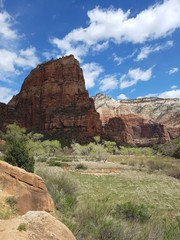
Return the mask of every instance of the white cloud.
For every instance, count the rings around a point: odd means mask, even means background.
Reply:
[[[11,16],[6,12],[0,12],[0,39],[2,39],[13,40],[17,38],[17,33],[16,31],[12,29],[13,21]]]
[[[142,48],[135,61],[139,61],[144,59],[148,57],[149,55],[149,54],[161,51],[173,46],[173,41],[167,41],[166,43],[162,45],[146,46]]]
[[[139,68],[134,69],[130,69],[127,74],[124,74],[120,79],[120,89],[123,89],[134,85],[137,84],[138,81],[147,81],[151,78],[152,74],[152,69],[153,67],[150,68],[144,71]]]
[[[176,67],[174,67],[169,70],[169,75],[171,75],[179,71],[180,70]]]
[[[87,88],[90,88],[94,87],[95,83],[95,81],[103,71],[103,68],[99,65],[96,63],[87,63],[89,64],[84,64],[82,67],[85,80],[85,83]]]
[[[133,53],[125,57],[119,57],[115,54],[113,54],[113,59],[115,63],[116,61],[117,65],[121,65],[124,61],[130,59],[135,55],[136,51],[133,52]]]
[[[89,25],[85,28],[81,27],[73,30],[67,34],[64,38],[60,39],[56,38],[51,39],[51,41],[55,46],[59,48],[62,54],[66,55],[71,53],[80,59],[87,54],[90,49],[97,48],[98,44],[106,43],[111,41],[117,44],[124,42],[141,43],[147,41],[165,37],[173,32],[180,27],[180,0],[164,0],[163,3],[158,3],[141,12],[134,17],[130,17],[130,10],[125,12],[121,9],[116,9],[112,8],[104,9],[97,7],[87,12],[89,19]],[[102,50],[101,46],[99,50]]]
[[[103,51],[103,50],[107,49],[109,45],[108,41],[106,41],[101,44],[99,44],[93,45],[92,50],[95,52]]]
[[[5,49],[0,49],[0,73],[12,73],[16,74],[18,73],[18,69],[16,68],[27,68],[34,67],[38,64],[39,60],[37,56],[36,55],[36,49],[32,47],[31,47],[24,50],[22,49],[17,52],[18,53],[10,51],[9,51]]]
[[[164,91],[166,92],[159,93],[155,93],[151,94],[151,93],[144,96],[145,97],[152,97],[167,98],[180,98],[180,89],[175,89],[177,90]],[[144,98],[141,96],[139,97],[137,98]]]
[[[100,82],[100,88],[98,88],[102,91],[105,91],[112,90],[116,88],[117,88],[118,84],[118,79],[117,81],[116,76],[112,75],[106,75]]]
[[[128,98],[125,94],[121,94],[116,98],[122,100],[120,99],[124,100],[122,99],[128,99]]]
[[[174,85],[170,87],[172,88],[170,89],[177,89],[179,87],[175,85]]]
[[[165,91],[165,92],[159,94],[158,97],[163,98],[180,98],[180,89],[176,89],[176,90]]]
[[[5,87],[1,87],[0,85],[0,102],[8,103],[9,102],[13,95],[17,94],[17,92],[12,90],[12,89]]]

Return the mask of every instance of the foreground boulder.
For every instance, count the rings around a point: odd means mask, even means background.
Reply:
[[[53,201],[49,194],[45,184],[42,178],[34,174],[26,172],[26,171],[17,167],[15,167],[5,162],[1,161],[0,162],[0,190],[6,192],[11,195],[15,197],[17,199],[17,203],[16,207],[17,209],[17,213],[21,215],[31,210],[34,211],[46,211],[50,213],[54,212],[54,206]]]
[[[7,105],[3,104],[0,104],[0,129],[5,129],[6,125],[14,122],[30,131],[38,131],[47,132],[52,134],[56,134],[64,140],[64,141],[69,138],[69,140],[85,140],[101,134],[101,123],[98,112],[96,112],[93,99],[89,97],[89,95],[85,88],[85,83],[82,70],[80,67],[79,62],[75,59],[73,55],[50,61],[39,65],[34,69],[31,72],[24,81],[19,94],[13,97]]]
[[[9,240],[35,240],[33,239],[42,240],[74,240],[76,239],[68,228],[62,223],[56,219],[51,215],[49,213],[40,211],[34,212],[35,211],[30,211],[25,214],[25,215],[17,217],[12,219],[6,220],[0,220],[0,239]]]

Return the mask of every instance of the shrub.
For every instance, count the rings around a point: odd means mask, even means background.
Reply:
[[[54,170],[56,169],[50,170],[47,169],[43,170],[42,169],[37,172],[38,176],[39,175],[44,179],[49,192],[54,201],[55,207],[59,210],[65,211],[64,210],[64,208],[69,209],[75,206],[77,200],[76,199],[79,186],[78,185],[77,181],[68,173],[61,172]]]
[[[17,200],[15,196],[10,196],[6,198],[6,204],[7,202],[9,206],[13,209],[14,209],[17,203]]]
[[[87,165],[83,164],[84,163],[80,163],[78,164],[77,164],[75,168],[78,169],[86,170],[88,168]]]
[[[135,220],[141,222],[139,223],[144,223],[146,221],[150,218],[150,215],[147,207],[143,204],[137,205],[131,202],[126,202],[128,203],[120,204],[122,205],[117,204],[116,209],[116,214],[119,216],[124,218],[128,220]]]
[[[157,161],[151,160],[150,159],[147,163],[148,167],[150,173],[156,170],[161,170],[165,168],[165,163],[161,162],[156,160]]]
[[[165,170],[167,171],[165,171],[167,175],[173,177],[177,179],[180,179],[180,167],[176,166],[171,166],[167,169]]]
[[[11,142],[5,157],[4,160],[9,163],[15,166],[25,169],[25,170],[30,172],[34,172],[34,161],[33,157],[30,156],[26,146],[26,143],[21,139],[14,140],[16,139],[12,140],[11,141]]]
[[[21,225],[20,223],[17,229],[18,230],[21,232],[22,231],[26,231],[27,229],[27,228],[25,223],[21,223]]]
[[[98,239],[101,240],[118,240],[122,238],[120,237],[124,234],[123,233],[120,223],[118,221],[111,217],[108,218],[107,217],[101,225],[100,225],[98,233]]]

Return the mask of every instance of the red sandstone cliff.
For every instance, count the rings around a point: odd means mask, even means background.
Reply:
[[[142,146],[146,146],[159,143],[163,143],[170,140],[170,138],[175,138],[180,136],[180,118],[179,114],[180,106],[180,99],[167,99],[151,98],[147,98],[132,100],[127,100],[117,101],[110,97],[106,96],[102,94],[97,94],[94,98],[96,110],[99,112],[103,127],[105,136],[109,138],[118,142],[125,142]]]
[[[88,93],[85,88],[85,83],[82,70],[79,65],[79,63],[71,54],[70,56],[47,62],[39,65],[33,70],[31,72],[24,81],[20,93],[13,97],[11,101],[6,105],[0,105],[1,121],[0,123],[2,128],[9,123],[16,122],[21,126],[29,130],[52,132],[57,132],[64,137],[69,136],[69,138],[74,139],[78,138],[80,139],[92,137],[101,134],[101,122],[99,118],[99,114],[96,112],[93,99],[89,98]]]

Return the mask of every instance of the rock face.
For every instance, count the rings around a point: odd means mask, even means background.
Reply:
[[[31,211],[22,216],[19,216],[15,218],[7,220],[1,220],[0,223],[0,239],[9,240],[35,240],[33,239],[41,240],[39,239],[46,240],[76,240],[71,231],[62,223],[56,219],[48,213],[40,211],[35,212]],[[20,231],[19,232],[18,227],[22,225],[25,226],[26,230],[24,231]]]
[[[101,122],[99,118],[99,114],[96,112],[93,99],[89,97],[88,93],[85,88],[85,83],[82,70],[79,65],[79,63],[71,54],[70,56],[47,62],[39,65],[33,70],[31,72],[25,80],[20,91],[20,93],[13,97],[11,101],[7,105],[1,104],[0,107],[0,129],[4,128],[9,123],[15,122],[29,130],[48,132],[55,132],[66,137],[70,136],[71,139],[92,137],[101,134]]]
[[[4,191],[11,195],[15,196],[17,199],[17,213],[21,215],[31,210],[36,211],[46,211],[52,213],[54,210],[54,206],[53,201],[50,196],[44,182],[41,177],[38,176],[34,174],[26,172],[26,171],[17,167],[15,167],[5,162],[1,161],[0,162],[0,190]]]
[[[113,99],[102,94],[97,94],[94,99],[95,101],[95,106],[100,115],[104,129],[104,134],[111,139],[120,142],[125,142],[134,144],[139,145],[150,145],[158,143],[162,143],[176,137],[180,136],[180,99],[168,99],[148,98],[133,100],[127,100],[117,101]]]
[[[138,115],[129,114],[127,115],[121,115],[118,117],[109,118],[109,121],[105,124],[104,125],[104,131],[105,137],[111,140],[118,142],[119,144],[126,143],[139,146],[148,146],[156,144],[163,143],[169,140],[170,140],[169,135],[166,129],[162,124],[156,123],[150,120],[148,120],[138,116]]]

